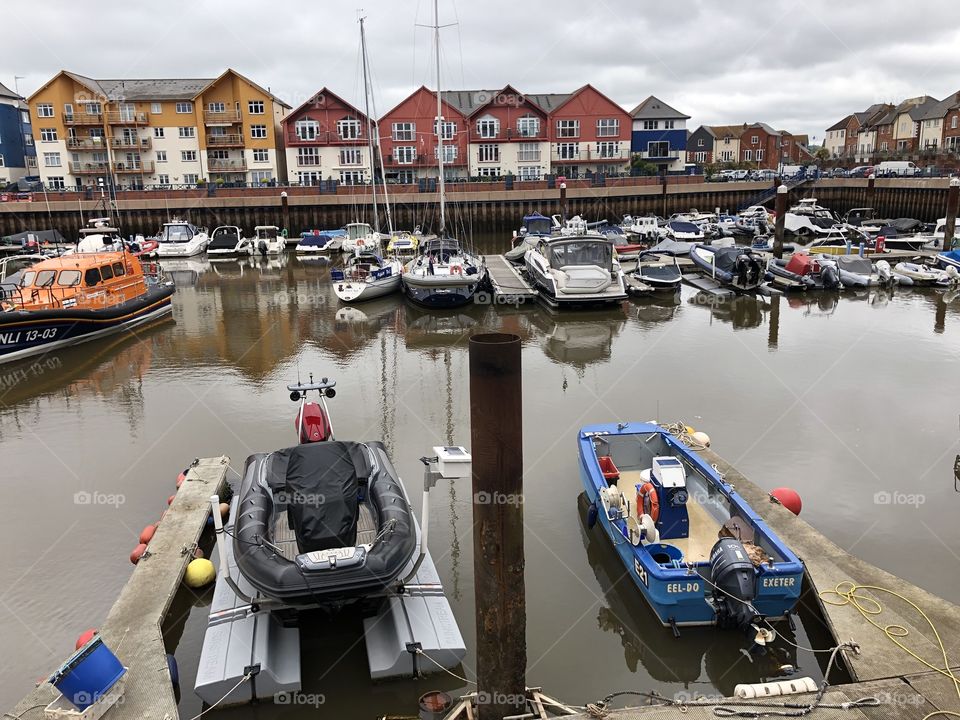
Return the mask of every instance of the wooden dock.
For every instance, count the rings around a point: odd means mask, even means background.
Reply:
[[[515,305],[536,299],[539,294],[526,279],[521,272],[502,255],[485,255],[484,260],[493,289],[494,301],[498,303]]]
[[[100,636],[128,670],[124,695],[121,701],[109,710],[109,720],[176,720],[178,716],[177,704],[168,668],[161,625],[182,585],[182,578],[207,522],[210,511],[209,496],[221,493],[229,465],[227,456],[199,460],[191,469],[148,546],[148,554],[140,560],[100,629]],[[43,683],[19,702],[8,714],[20,720],[45,720],[44,707],[61,695],[50,683]],[[65,648],[63,662],[72,655],[72,649]],[[69,590],[64,587],[64,598]]]

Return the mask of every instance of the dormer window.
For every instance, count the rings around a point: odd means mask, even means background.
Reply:
[[[499,120],[490,116],[481,117],[477,122],[477,132],[479,137],[485,139],[492,139],[498,137],[500,130],[500,125]]]
[[[352,140],[360,138],[361,132],[361,125],[358,119],[348,117],[337,121],[337,131],[338,135],[341,140]]]

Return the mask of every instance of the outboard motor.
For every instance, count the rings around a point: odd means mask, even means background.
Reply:
[[[266,257],[268,248],[267,242],[261,239],[258,244],[258,249],[262,257]]]
[[[831,262],[822,263],[820,273],[823,286],[828,289],[835,289],[840,287],[839,272],[835,263]]]
[[[716,625],[724,629],[747,629],[758,613],[752,604],[756,594],[756,576],[754,567],[741,541],[734,538],[721,538],[713,547],[710,555],[711,581],[713,586],[712,597],[716,610]]]
[[[890,265],[886,260],[878,260],[875,265],[879,278],[881,284],[888,284],[892,277]]]

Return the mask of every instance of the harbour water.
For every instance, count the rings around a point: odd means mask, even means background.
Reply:
[[[516,332],[523,340],[528,683],[570,702],[583,703],[622,689],[729,695],[736,683],[778,677],[784,664],[819,679],[817,660],[787,644],[824,646],[819,628],[800,626],[765,657],[750,659],[741,654],[742,637],[705,630],[687,630],[679,640],[659,626],[597,530],[585,528],[574,444],[578,426],[614,420],[681,420],[709,434],[716,450],[763,487],[793,486],[804,499],[803,517],[844,549],[954,602],[960,601],[954,467],[958,444],[960,300],[936,291],[900,289],[807,298],[741,298],[721,302],[685,287],[678,299],[628,300],[612,311],[555,314],[539,306],[477,305],[451,312],[425,312],[397,296],[354,307],[338,306],[324,264],[287,257],[279,260],[183,261],[163,265],[178,285],[172,321],[137,331],[136,336],[92,344],[0,370],[0,417],[7,516],[0,529],[6,559],[0,566],[0,627],[11,658],[0,677],[0,704],[10,706],[63,658],[80,632],[101,622],[132,570],[127,557],[144,525],[157,521],[179,473],[194,457],[227,454],[239,471],[247,454],[293,444],[295,407],[284,386],[311,373],[336,378],[338,394],[331,402],[335,431],[340,438],[383,439],[407,485],[413,506],[419,508],[421,457],[436,444],[470,444],[467,339],[476,330]],[[415,712],[416,697],[435,686],[458,694],[465,684],[449,676],[372,685],[368,679],[359,618],[348,615],[314,618],[303,634],[304,695],[292,698],[289,713],[308,715],[319,705],[333,717]],[[474,646],[470,483],[442,482],[433,493],[430,545],[468,647]],[[208,591],[190,608],[176,608],[167,639],[181,666],[181,712],[191,717],[202,708],[191,689],[210,597]],[[263,707],[222,711],[225,716],[251,718]],[[485,238],[481,250],[503,251],[502,242]],[[471,654],[459,672],[474,677]]]

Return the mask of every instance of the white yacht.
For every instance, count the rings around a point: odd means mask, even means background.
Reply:
[[[287,238],[282,233],[279,227],[271,225],[272,226],[256,226],[254,230],[254,237],[252,241],[252,253],[263,255],[261,256],[282,254],[286,247]]]
[[[545,237],[526,253],[525,262],[528,275],[548,304],[560,306],[617,303],[627,297],[622,270],[614,252],[613,242],[605,237],[592,235]]]
[[[240,256],[248,256],[252,254],[253,248],[251,241],[243,236],[243,232],[238,226],[218,226],[212,233],[207,250],[208,256],[212,258],[219,257],[225,257],[230,258]]]
[[[353,253],[357,251],[379,251],[381,244],[381,238],[380,234],[374,231],[370,224],[359,222],[346,224],[345,229],[347,234],[343,239],[341,250],[346,253]]]
[[[156,253],[158,258],[189,257],[201,254],[205,251],[209,243],[209,237],[205,228],[200,228],[188,222],[179,219],[175,219],[163,225],[158,239],[159,243]]]

